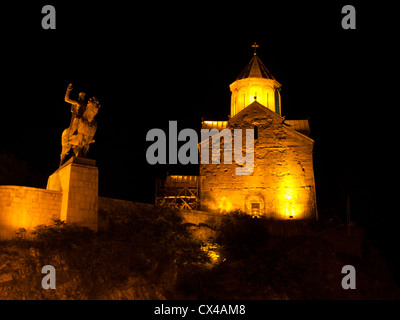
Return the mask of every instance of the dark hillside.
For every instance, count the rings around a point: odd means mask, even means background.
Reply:
[[[362,229],[354,225],[350,237],[343,227],[332,222],[278,221],[255,219],[240,213],[232,213],[223,217],[220,222],[211,221],[199,225],[183,224],[178,213],[169,209],[155,208],[128,214],[121,212],[105,231],[95,234],[85,229],[68,226],[58,221],[52,226],[39,227],[34,238],[5,241],[0,244],[0,299],[208,299],[398,299],[400,295],[392,275],[392,271],[378,251],[366,238]],[[41,268],[47,264],[54,265],[57,273],[57,286],[55,290],[44,290],[41,286]],[[356,268],[356,290],[345,290],[341,287],[342,269],[347,264]]]

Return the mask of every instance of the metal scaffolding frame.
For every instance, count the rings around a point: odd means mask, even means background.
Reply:
[[[176,208],[191,210],[198,210],[200,205],[200,176],[195,176],[170,175],[165,178],[167,179],[156,179],[156,190],[155,201],[156,205],[161,205]]]

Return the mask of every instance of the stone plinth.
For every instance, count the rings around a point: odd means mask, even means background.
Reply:
[[[69,224],[75,224],[80,226],[87,227],[95,231],[98,231],[98,169],[95,160],[73,157],[63,165],[48,178],[47,190],[62,191],[62,201],[61,206],[60,219],[65,221]]]

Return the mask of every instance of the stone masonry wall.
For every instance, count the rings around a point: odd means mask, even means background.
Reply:
[[[42,189],[18,186],[0,186],[0,238],[11,238],[15,232],[19,232],[22,227],[28,232],[33,230],[35,226],[42,224],[51,224],[53,220],[60,217],[62,192]]]
[[[145,210],[159,210],[160,208],[153,204],[142,203],[116,199],[103,197],[99,197],[99,230],[107,230],[108,227],[111,221],[118,221],[124,218],[125,215],[136,215],[139,211],[142,215]],[[179,212],[182,218],[182,223],[189,223],[197,225],[204,223],[212,219],[218,222],[222,216],[218,214],[193,210],[188,210],[180,209]]]
[[[200,164],[200,174],[204,177],[201,189],[201,210],[219,212],[225,212],[236,209],[251,213],[254,205],[259,206],[260,215],[268,218],[281,219],[286,219],[290,218],[299,219],[315,218],[316,212],[316,202],[312,153],[314,141],[282,124],[285,119],[256,103],[248,107],[229,121],[228,129],[243,129],[242,145],[246,147],[245,128],[252,129],[257,125],[258,137],[254,142],[254,171],[249,175],[237,175],[235,171],[238,166],[235,162],[226,165],[223,161],[224,142],[220,142],[221,156],[221,164]],[[212,151],[210,142],[210,156]]]
[[[112,220],[117,221],[124,218],[125,215],[130,215],[135,214],[135,212],[147,210],[155,210],[155,205],[151,204],[141,203],[124,200],[102,197],[98,197],[98,206],[99,210],[98,215],[98,230],[106,230]]]

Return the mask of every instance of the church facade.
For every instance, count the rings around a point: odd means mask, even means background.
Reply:
[[[308,120],[287,120],[282,116],[280,91],[281,85],[272,75],[254,52],[253,58],[230,86],[231,93],[231,113],[228,120],[220,121],[202,121],[202,129],[211,129],[217,135],[224,131],[242,130],[242,143],[241,150],[234,150],[235,144],[226,144],[222,136],[218,137],[220,154],[218,163],[212,163],[211,159],[205,164],[201,154],[200,176],[169,176],[163,190],[170,190],[164,200],[180,201],[181,208],[191,209],[195,208],[203,211],[222,213],[238,210],[257,216],[274,219],[317,219],[316,196],[313,163],[313,151],[314,141],[309,137],[310,129]],[[224,162],[224,151],[232,153],[239,152],[253,152],[254,164],[248,174],[237,174],[237,167],[244,167],[234,161]],[[214,145],[211,136],[199,144],[199,152],[208,143],[208,156],[212,155]],[[246,129],[252,129],[254,134],[254,145],[246,145]]]
[[[200,164],[201,187],[200,192],[200,210],[226,212],[233,210],[240,210],[250,214],[276,219],[310,219],[317,218],[316,196],[312,154],[314,142],[309,136],[310,130],[308,120],[286,120],[281,114],[281,108],[280,85],[260,60],[255,52],[253,57],[249,63],[230,86],[231,92],[231,113],[229,121],[203,121],[202,128],[221,130],[225,128],[232,130],[237,129],[254,129],[254,167],[252,173],[247,175],[237,175],[235,169],[239,166],[235,163],[225,164],[221,156],[221,164]],[[225,145],[221,140],[220,147],[222,155]],[[245,134],[243,134],[243,148],[246,148]],[[209,145],[211,154],[212,144],[210,140]]]

